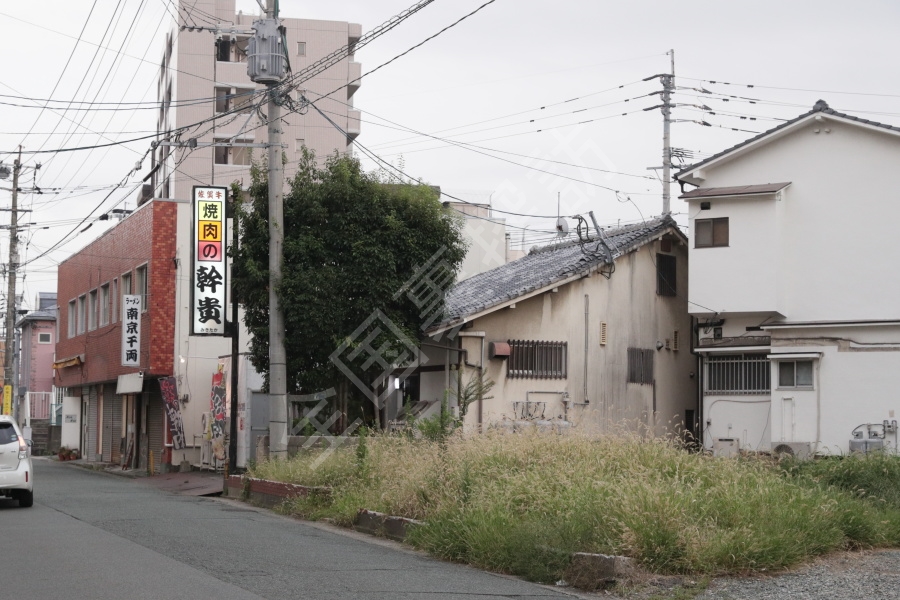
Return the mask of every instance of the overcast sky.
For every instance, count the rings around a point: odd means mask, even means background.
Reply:
[[[363,80],[353,102],[364,114],[360,144],[413,175],[469,201],[491,201],[495,209],[553,218],[507,217],[514,240],[529,245],[549,240],[559,199],[563,216],[593,211],[602,225],[635,221],[661,213],[661,184],[647,168],[661,165],[662,119],[659,110],[642,111],[658,103],[659,80],[640,80],[670,70],[668,50],[674,49],[678,104],[709,106],[717,115],[704,114],[689,105],[676,109],[671,143],[699,160],[809,110],[820,97],[839,110],[881,122],[900,124],[900,78],[895,64],[900,42],[900,2],[863,0],[857,2],[760,0],[744,2],[633,0],[628,2],[497,0],[451,29]],[[94,151],[30,154],[35,151],[79,147],[143,137],[154,132],[156,110],[68,112],[40,108],[46,99],[103,102],[154,101],[161,35],[170,27],[168,0],[123,0],[120,13],[112,0],[95,0],[42,0],[0,4],[0,14],[7,36],[0,95],[0,159],[8,164],[17,145],[24,144],[24,164],[44,163],[36,178],[28,168],[19,186],[29,191],[35,182],[44,194],[20,193],[21,221],[37,224],[21,235],[25,266],[25,303],[30,307],[37,292],[56,290],[56,265],[111,225],[95,218],[113,208],[134,207],[133,187],[148,172],[149,159],[131,179],[125,177],[149,148],[148,139]],[[355,55],[366,73],[481,6],[487,0],[438,0]],[[413,4],[413,0],[280,0],[281,16],[358,22],[365,32]],[[0,182],[0,208],[10,207],[9,180]],[[680,223],[686,223],[684,203],[674,199],[672,209]],[[8,236],[0,230],[0,257],[8,262]],[[255,0],[238,0],[238,7],[251,14],[258,10]],[[57,241],[90,225],[67,243],[43,256]],[[417,135],[410,130],[452,140],[455,144]],[[97,47],[121,48],[126,57]],[[0,212],[0,224],[8,224],[8,212]]]

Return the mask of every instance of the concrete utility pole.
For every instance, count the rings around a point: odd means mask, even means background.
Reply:
[[[267,113],[268,129],[268,194],[269,226],[269,379],[270,421],[269,426],[270,458],[287,459],[288,431],[288,414],[286,380],[286,358],[283,311],[277,296],[277,290],[282,280],[283,250],[283,172],[280,122],[281,108],[277,101],[279,92],[278,87],[281,78],[275,65],[275,55],[273,46],[280,48],[280,36],[278,43],[271,41],[268,45],[270,51],[268,67],[270,78],[257,77],[254,81],[265,81],[269,90]],[[278,21],[277,0],[267,0],[267,19]],[[261,52],[266,38],[257,32],[256,40],[256,51]]]
[[[666,53],[670,58],[671,69],[669,74],[660,74],[645,78],[643,82],[659,77],[663,88],[661,95],[662,104],[644,109],[646,112],[660,107],[663,117],[662,183],[663,188],[662,197],[662,215],[670,215],[670,185],[672,162],[672,152],[670,139],[671,109],[673,108],[672,95],[675,89],[674,50],[672,49]],[[650,167],[651,171],[661,167]]]
[[[663,86],[663,92],[662,97],[663,105],[662,112],[664,120],[663,151],[663,215],[670,215],[670,185],[672,161],[670,137],[671,110],[672,106],[671,101],[671,95],[674,90],[674,48],[667,53],[670,55],[671,65],[670,75],[661,77],[661,82]]]
[[[13,380],[13,365],[15,338],[14,334],[15,320],[17,312],[16,297],[16,284],[18,260],[17,231],[17,199],[19,180],[19,176],[21,169],[21,146],[19,146],[19,153],[14,162],[12,188],[9,257],[9,262],[7,272],[8,282],[6,309],[6,323],[4,365],[4,385],[12,385],[13,397],[15,399],[16,386]]]

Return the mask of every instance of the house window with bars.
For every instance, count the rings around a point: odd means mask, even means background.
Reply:
[[[565,379],[567,375],[567,342],[521,340],[509,340],[510,354],[508,361],[507,378],[556,379]]]
[[[654,380],[654,352],[652,349],[628,348],[628,374],[627,383],[652,384]]]
[[[676,257],[671,255],[661,254],[656,254],[657,280],[657,294],[661,296],[676,296]]]
[[[730,354],[709,356],[706,360],[706,379],[704,389],[705,393],[709,395],[719,394],[738,395],[766,395],[770,393],[771,387],[771,378],[769,361],[765,354]]]

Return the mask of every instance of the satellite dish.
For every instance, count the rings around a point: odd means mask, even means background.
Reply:
[[[565,218],[559,217],[556,223],[556,229],[558,237],[565,237],[569,232],[569,226]]]

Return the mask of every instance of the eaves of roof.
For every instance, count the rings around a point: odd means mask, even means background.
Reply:
[[[856,124],[866,126],[891,132],[900,135],[900,127],[890,125],[854,116],[831,109],[824,100],[818,100],[811,110],[762,133],[685,168],[675,174],[675,179],[678,180],[694,171],[719,160],[724,157],[782,131],[793,127],[797,124],[818,114],[824,114]]]
[[[600,268],[642,246],[669,233],[676,235],[686,244],[687,239],[670,216],[664,216],[640,223],[603,231],[602,239],[596,236],[583,242],[576,241],[552,245],[534,250],[524,257],[457,283],[448,291],[445,301],[445,312],[441,322],[430,329],[430,335],[500,309],[513,303],[578,279]]]

